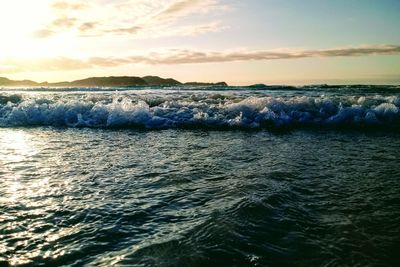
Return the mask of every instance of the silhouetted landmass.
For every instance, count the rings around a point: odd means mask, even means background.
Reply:
[[[305,88],[305,86],[298,87],[294,86],[284,85],[274,85],[256,84],[252,84],[254,85],[247,86],[247,87],[258,90],[295,90],[303,88]]]
[[[0,77],[0,86],[36,86],[40,85],[36,82],[29,80],[11,80],[7,78],[3,77]]]
[[[210,83],[198,82],[186,82],[188,83],[184,83],[184,85],[191,86],[227,86],[229,85],[225,82]]]
[[[120,86],[124,87],[129,86],[133,86],[148,85],[145,80],[139,77],[124,76],[116,77],[112,76],[110,77],[93,77],[75,81],[69,82],[53,83],[49,83],[49,86],[53,86],[74,87],[111,87]]]
[[[163,78],[156,76],[146,76],[142,77],[130,76],[111,76],[109,77],[94,77],[68,82],[57,82],[53,83],[45,82],[40,83],[30,80],[12,80],[4,77],[0,77],[0,87],[68,87],[72,88],[79,87],[124,87],[147,86],[216,86],[225,87],[229,85],[225,82],[210,83],[202,82],[189,82],[183,83],[171,78]],[[400,85],[379,85],[357,84],[352,84],[348,85],[344,84],[313,84],[300,86],[280,85],[266,85],[262,83],[245,86],[245,87],[257,90],[305,90],[324,89],[328,90],[332,89],[361,90],[365,91],[372,90],[372,91],[377,89],[390,91],[393,89],[398,89]]]
[[[155,86],[158,85],[163,85],[172,86],[181,85],[182,83],[174,79],[170,78],[166,78],[166,79],[158,77],[159,76],[146,76],[141,78],[147,83],[147,85]]]
[[[34,86],[75,87],[118,87],[141,86],[178,86],[182,85],[197,86],[227,86],[226,82],[212,83],[208,83],[192,82],[183,84],[175,79],[170,78],[166,78],[166,79],[156,76],[134,77],[136,76],[111,76],[109,77],[92,77],[84,79],[72,81],[73,82],[62,82],[50,83],[46,82],[40,83],[28,80],[19,81],[13,80],[6,78],[0,77],[0,86]]]

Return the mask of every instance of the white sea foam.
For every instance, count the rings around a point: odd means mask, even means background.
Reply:
[[[96,95],[90,94],[76,95],[14,96],[2,96],[3,101],[0,105],[0,127],[48,125],[54,126],[111,128],[116,127],[139,127],[151,129],[186,127],[203,127],[228,128],[232,127],[255,128],[317,126],[322,127],[349,126],[379,126],[400,127],[400,98],[396,96],[324,96],[266,96],[260,97],[236,94],[232,95],[224,95],[213,93],[200,93],[196,94],[132,95],[126,94]]]

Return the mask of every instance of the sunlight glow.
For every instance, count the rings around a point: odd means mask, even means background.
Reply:
[[[15,80],[26,80],[56,82],[76,80],[96,76],[141,76],[152,75],[170,77],[185,82],[197,81],[208,82],[226,81],[229,85],[246,85],[258,83],[275,84],[348,83],[399,84],[398,60],[400,56],[398,28],[398,1],[384,1],[380,4],[370,1],[361,5],[350,5],[343,0],[328,4],[320,1],[305,4],[299,0],[286,4],[281,1],[173,0],[88,0],[2,0],[0,4],[0,76]],[[326,6],[335,6],[337,16],[326,16]],[[286,48],[290,53],[278,53]],[[299,50],[307,52],[298,55]]]
[[[0,4],[1,15],[0,18],[0,34],[5,37],[6,43],[10,43],[19,39],[24,38],[30,35],[37,28],[43,23],[49,19],[50,13],[48,6],[49,1],[47,0],[24,1],[20,0],[15,0],[13,1],[1,1]]]
[[[44,53],[44,49],[40,49],[40,47],[46,48],[42,45],[43,41],[35,38],[34,34],[40,27],[52,20],[52,13],[49,6],[50,0],[37,0],[33,1],[19,0],[15,0],[11,1],[0,1],[0,8],[1,12],[0,21],[0,36],[2,36],[2,40],[0,43],[0,58],[23,57],[28,57],[39,56],[51,52],[51,51]]]

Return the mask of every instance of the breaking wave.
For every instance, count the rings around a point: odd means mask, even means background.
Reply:
[[[178,128],[202,128],[229,129],[234,128],[257,129],[267,128],[304,127],[336,128],[343,127],[355,128],[370,127],[400,128],[400,97],[396,95],[386,96],[379,95],[353,96],[268,96],[242,95],[238,94],[226,95],[215,93],[150,95],[135,95],[112,93],[108,94],[58,95],[26,95],[8,94],[0,95],[0,127],[33,126],[88,127],[95,128],[138,128],[155,129]]]

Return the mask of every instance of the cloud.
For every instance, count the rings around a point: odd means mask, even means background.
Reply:
[[[77,20],[76,18],[64,17],[60,17],[53,21],[51,24],[52,27],[61,28],[70,28],[75,25],[75,24]]]
[[[158,15],[159,17],[163,17],[180,13],[183,11],[185,11],[192,8],[202,2],[202,0],[182,0],[180,1],[176,1],[171,4],[160,13]]]
[[[367,55],[382,54],[380,55],[389,54],[393,54],[400,53],[400,46],[398,45],[385,45],[381,46],[366,46],[357,48],[337,49],[315,51],[315,55],[318,56],[326,57],[345,56],[358,56]]]
[[[163,52],[155,52],[145,55],[141,55],[128,57],[130,63],[159,64],[179,64],[202,63],[213,63],[238,61],[271,60],[308,58],[315,57],[345,57],[356,56],[379,55],[400,54],[400,45],[382,45],[380,46],[369,46],[349,48],[334,49],[316,50],[260,50],[252,51],[246,50],[226,52],[212,51],[182,50],[178,49],[170,50]]]
[[[201,11],[202,8],[208,8],[208,9],[212,6],[216,5],[217,3],[216,1],[208,0],[182,0],[178,1],[173,2],[163,10],[155,16],[154,15],[154,19],[162,20],[167,19],[175,19],[182,16]]]
[[[52,8],[56,10],[80,10],[84,9],[88,7],[86,4],[80,3],[76,3],[64,1],[57,1],[51,5]]]
[[[44,28],[39,30],[38,30],[34,33],[34,37],[39,38],[46,38],[51,36],[55,33],[49,28]]]
[[[380,46],[369,46],[349,48],[334,49],[316,50],[260,50],[252,51],[246,50],[227,52],[204,51],[188,50],[170,50],[169,53],[155,53],[145,57],[131,57],[132,62],[140,61],[140,63],[153,64],[177,64],[200,63],[226,62],[239,61],[264,60],[295,59],[317,57],[338,57],[372,55],[400,54],[400,45],[382,45]]]
[[[147,28],[144,26],[134,26],[127,28],[119,28],[111,29],[107,30],[108,33],[119,34],[135,34],[139,37],[142,35],[146,35],[147,38],[158,38],[168,36],[193,36],[206,33],[213,32],[218,32],[227,28],[227,27],[218,22],[212,22],[210,23],[201,24],[197,24],[186,26],[177,26],[172,29],[164,30],[157,28]]]
[[[92,30],[96,28],[97,24],[96,22],[85,22],[81,24],[80,23],[79,30],[81,32],[86,32]]]
[[[192,25],[188,27],[179,27],[174,30],[174,33],[177,35],[186,36],[195,35],[212,32],[218,32],[227,29],[228,27],[222,25],[221,23],[217,22],[210,22],[212,23],[202,24]]]
[[[311,58],[321,57],[325,58],[336,57],[346,57],[376,55],[391,55],[400,54],[400,45],[377,45],[373,46],[367,46],[343,48],[314,50],[258,50],[254,51],[248,50],[232,51],[228,52],[214,51],[201,51],[185,49],[176,49],[133,55],[124,58],[106,57],[95,57],[84,60],[68,58],[63,57],[36,61],[19,60],[6,60],[0,61],[0,68],[5,72],[38,71],[70,70],[96,68],[101,68],[114,67],[131,64],[139,64],[160,65],[213,63],[218,63],[240,61],[250,61],[273,60]]]
[[[51,23],[47,25],[43,28],[35,32],[34,36],[40,38],[45,38],[55,34],[57,31],[69,29],[75,26],[77,22],[77,18],[71,17],[59,17],[51,22]]]
[[[183,36],[201,34],[208,32],[215,32],[227,28],[216,25],[221,23],[214,22],[202,24],[193,24],[182,26],[174,24],[178,19],[189,15],[193,13],[200,13],[200,11],[206,12],[206,10],[210,10],[212,6],[216,6],[218,1],[212,0],[175,0],[159,12],[161,6],[153,7],[153,10],[146,16],[141,17],[136,23],[121,27],[112,27],[102,30],[102,33],[113,34],[119,35],[124,34],[143,36],[152,38],[156,37],[171,36]]]
[[[90,7],[88,5],[80,2],[68,1],[56,1],[50,5],[54,12],[54,16],[53,20],[39,29],[34,33],[34,37],[41,38],[46,38],[61,32],[72,29],[79,24],[85,24],[83,23],[79,23],[78,17],[79,13]],[[85,31],[88,29],[88,25],[84,26],[81,25]]]
[[[144,0],[127,0],[123,2],[109,3],[98,0],[92,0],[90,5],[67,1],[59,1],[51,5],[54,12],[54,17],[52,21],[35,32],[35,36],[39,38],[46,38],[67,31],[73,31],[79,36],[129,35],[138,38],[151,38],[167,36],[184,36],[214,32],[227,28],[222,26],[214,27],[207,27],[207,25],[218,24],[214,21],[210,21],[210,17],[204,16],[222,7],[218,0],[162,0],[158,1]],[[191,22],[191,20],[182,20],[190,15],[195,19],[196,23]]]
[[[142,30],[145,29],[141,26],[130,26],[132,27],[120,28],[115,28],[104,30],[103,32],[109,33],[120,34],[133,34],[137,33]]]

